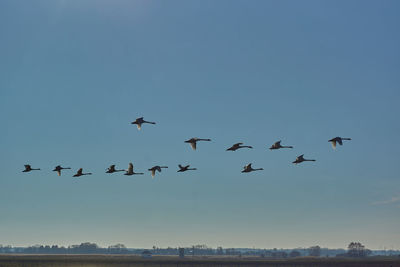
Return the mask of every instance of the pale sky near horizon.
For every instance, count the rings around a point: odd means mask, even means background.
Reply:
[[[372,249],[391,248],[400,249],[400,169],[399,160],[400,68],[399,1],[393,1],[63,1],[18,1],[0,0],[0,161],[0,244],[18,246],[41,244],[71,245],[89,241],[104,246],[121,243],[129,247],[173,247],[197,244],[228,247],[289,248],[314,246],[341,248],[356,240]],[[109,175],[103,172],[111,163],[125,169],[130,161],[145,175],[127,177],[120,173]],[[212,142],[200,142],[196,152],[182,141],[192,137],[211,138]],[[145,125],[140,132],[130,122],[141,116],[158,124]],[[353,138],[334,150],[327,141],[336,136]],[[238,141],[255,148],[226,153],[226,148]],[[269,151],[269,146],[278,140],[295,148],[290,150]],[[147,169],[157,164],[170,166],[152,179]],[[291,162],[300,154],[318,160],[294,166]],[[265,171],[241,174],[242,167],[249,162]],[[191,164],[198,171],[177,173],[177,164]],[[76,179],[71,177],[79,167],[94,174]],[[58,164],[70,168],[59,177],[51,170]],[[42,171],[22,173],[23,165],[28,163]]]

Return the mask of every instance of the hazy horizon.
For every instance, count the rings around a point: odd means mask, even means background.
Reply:
[[[1,159],[0,180],[0,244],[18,246],[41,244],[71,245],[89,241],[104,246],[121,243],[129,247],[161,247],[206,244],[212,247],[309,247],[315,245],[332,248],[344,248],[352,241],[360,242],[369,249],[400,248],[400,167],[398,163],[400,127],[399,53],[400,37],[398,33],[400,2],[396,1],[198,1],[66,1],[62,0],[16,1],[0,1],[0,117],[2,124],[0,135]],[[105,169],[112,164],[125,170],[130,162],[145,175],[128,177],[121,174],[106,174]],[[199,143],[195,152],[183,141],[192,137],[209,138],[213,141]],[[337,136],[353,138],[334,150],[328,140]],[[141,116],[157,125],[143,125],[141,132],[131,122]],[[255,147],[231,152],[224,151],[237,141]],[[147,169],[155,165],[170,166],[152,179]],[[295,166],[292,162],[300,153],[316,161]],[[247,162],[265,170],[246,174],[240,172]],[[294,149],[270,151],[269,147],[278,140]],[[76,179],[71,176],[81,167],[94,174]],[[178,164],[189,164],[198,171],[177,173]],[[73,168],[64,171],[60,177],[51,170],[57,165]],[[41,171],[22,173],[24,164],[30,164]]]

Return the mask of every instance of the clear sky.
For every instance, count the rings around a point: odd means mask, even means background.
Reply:
[[[6,1],[0,1],[0,244],[18,246],[41,244],[69,245],[89,241],[104,246],[119,243],[132,247],[208,245],[228,247],[289,248],[317,245],[334,248],[345,247],[352,241],[358,241],[371,249],[390,248],[400,249],[400,169],[399,160],[400,68],[399,1],[91,1]],[[104,170],[112,164],[125,168],[132,161],[136,170],[146,172],[144,176],[107,175]],[[212,142],[200,142],[196,152],[182,141],[192,137],[211,138]],[[353,138],[334,151],[327,141],[336,136]],[[277,140],[295,146],[293,150],[270,151],[268,147]],[[145,125],[140,132],[130,122],[141,116],[158,124]],[[226,153],[226,147],[241,141],[255,148]],[[147,169],[157,164],[170,166],[153,180]],[[266,170],[248,174],[241,174],[242,167],[249,162]],[[300,154],[318,160],[294,166],[291,162]],[[197,172],[177,173],[177,164],[189,164],[197,168]],[[59,177],[51,170],[58,164],[73,168]],[[75,179],[71,176],[81,167],[95,175]],[[23,165],[28,163],[43,170],[22,174]]]

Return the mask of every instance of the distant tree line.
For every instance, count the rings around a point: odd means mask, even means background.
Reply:
[[[257,256],[265,258],[292,258],[305,256],[320,257],[336,256],[343,257],[367,257],[373,253],[359,242],[352,242],[347,246],[347,251],[342,249],[330,249],[322,248],[318,245],[307,248],[291,249],[260,249],[238,248],[227,248],[217,247],[216,249],[203,245],[195,245],[183,248],[185,256],[222,255],[242,257],[245,256]],[[13,253],[36,254],[141,254],[145,249],[128,249],[125,245],[121,244],[112,245],[105,248],[100,247],[95,243],[86,242],[79,245],[72,245],[67,247],[55,245],[37,245],[26,247],[20,247],[4,246],[0,245],[0,253]],[[153,246],[149,251],[154,255],[179,255],[179,248],[168,247],[164,248]]]
[[[98,245],[94,243],[86,242],[79,245],[74,245],[66,247],[62,246],[54,245],[50,246],[48,245],[42,246],[44,245],[37,245],[26,247],[18,247],[4,246],[4,247],[0,245],[0,253],[13,253],[36,254],[126,254],[130,253],[126,247],[122,244],[118,244],[104,248],[99,247]]]
[[[339,257],[348,257],[359,258],[366,257],[372,254],[372,251],[368,249],[363,245],[359,242],[351,242],[348,246],[347,252],[342,254],[336,255]]]

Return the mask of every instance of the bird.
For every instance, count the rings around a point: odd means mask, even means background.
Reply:
[[[133,122],[130,124],[136,124],[139,131],[140,129],[141,131],[141,125],[145,123],[152,124],[157,124],[154,122],[146,121],[142,118],[144,117],[139,117],[141,118],[138,118]]]
[[[60,166],[59,164],[58,166],[56,166],[53,170],[53,171],[57,171],[59,177],[60,175],[61,177],[61,170],[66,169],[72,169],[69,167],[65,167],[65,168]]]
[[[31,166],[27,164],[28,165],[24,165],[25,169],[21,172],[29,172],[35,170],[40,170],[40,168],[31,168]]]
[[[304,154],[303,154],[299,156],[298,156],[295,161],[291,162],[295,164],[301,163],[305,161],[317,161],[313,159],[304,159]]]
[[[351,138],[344,138],[340,137],[336,137],[332,139],[327,142],[331,142],[332,144],[333,149],[336,149],[336,143],[339,143],[339,145],[343,145],[343,142],[341,141],[346,140],[351,140]]]
[[[263,168],[258,168],[256,169],[252,168],[252,163],[248,163],[250,164],[245,165],[243,171],[242,169],[242,173],[246,173],[254,171],[263,170]]]
[[[280,140],[276,142],[268,149],[273,150],[274,150],[282,148],[293,148],[293,146],[282,146],[281,144],[281,140]]]
[[[153,167],[147,170],[150,171],[151,171],[151,175],[154,179],[154,177],[156,173],[156,171],[161,172],[161,169],[164,168],[169,168],[166,166],[158,166],[158,165]]]
[[[189,169],[190,165],[183,166],[179,164],[179,166],[178,164],[179,170],[176,172],[184,172],[190,170],[198,170],[195,168],[190,168]]]
[[[117,170],[115,169],[115,165],[111,165],[106,171],[106,173],[111,173],[124,171],[126,170]]]
[[[196,150],[196,145],[197,141],[211,141],[211,139],[204,139],[198,138],[194,137],[196,138],[192,138],[183,142],[187,143],[191,143],[190,144],[193,150]]]
[[[237,143],[233,145],[229,148],[225,150],[228,151],[236,151],[237,149],[244,148],[251,148],[251,149],[254,147],[250,146],[243,146],[242,147],[243,143]]]
[[[83,169],[81,167],[74,176],[73,174],[73,177],[78,177],[84,175],[92,175],[92,173],[83,173]]]
[[[129,175],[127,176],[134,175],[142,175],[145,173],[135,173],[134,171],[133,164],[131,163],[129,163],[129,167],[128,168],[124,174],[125,175]]]

